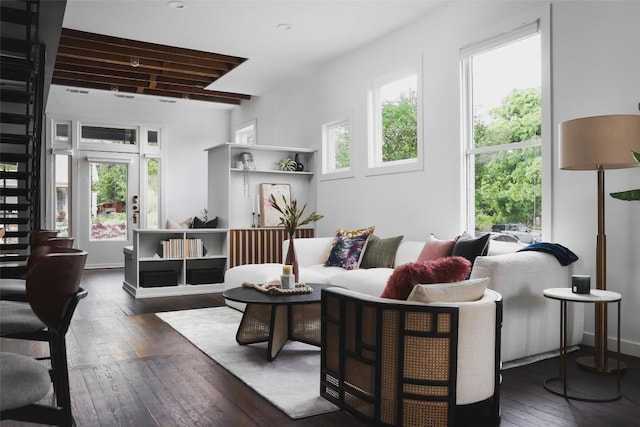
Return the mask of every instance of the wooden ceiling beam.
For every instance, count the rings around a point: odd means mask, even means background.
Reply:
[[[63,28],[61,35],[60,45],[67,45],[100,52],[114,52],[129,56],[148,57],[152,59],[163,59],[178,63],[197,65],[205,67],[223,67],[220,69],[231,70],[247,60],[243,58],[224,55],[189,49],[168,46],[102,35]]]
[[[110,75],[118,77],[131,78],[146,79],[150,80],[150,76],[155,76],[154,79],[171,84],[201,87],[205,87],[212,83],[215,79],[200,77],[200,76],[181,74],[177,76],[178,73],[169,74],[165,73],[160,74],[158,70],[134,68],[130,67],[116,66],[100,67],[102,66],[86,66],[63,63],[56,63],[55,70],[61,72],[74,72],[83,73],[89,75],[93,74],[98,75]]]
[[[193,65],[179,65],[174,63],[161,60],[152,60],[147,58],[139,59],[139,63],[138,67],[132,67],[131,62],[131,57],[124,55],[105,52],[100,54],[100,56],[93,55],[89,52],[85,50],[72,47],[63,46],[59,46],[57,58],[66,58],[84,60],[90,60],[112,64],[127,66],[134,68],[142,67],[160,70],[167,70],[177,72],[183,72],[205,76],[219,76],[225,74],[228,70],[223,70],[211,68],[206,68]]]
[[[228,104],[239,105],[242,99],[238,98],[233,98],[226,96],[222,96],[216,95],[221,92],[213,92],[213,94],[185,94],[173,91],[168,91],[157,89],[145,89],[143,94],[138,94],[138,87],[125,86],[121,86],[117,89],[119,93],[129,93],[141,95],[152,95],[162,97],[180,99],[190,99]],[[110,91],[111,87],[106,84],[102,84],[94,82],[80,82],[72,80],[68,80],[54,77],[51,83],[58,85]]]
[[[63,67],[67,68],[76,66],[118,71],[128,71],[161,74],[177,78],[188,80],[208,81],[210,82],[222,76],[224,72],[215,72],[211,70],[205,74],[201,73],[188,72],[187,70],[166,70],[159,61],[154,67],[149,64],[141,64],[137,67],[133,67],[130,63],[123,64],[121,63],[107,62],[93,59],[72,57],[64,55],[58,55],[56,62],[56,67]]]
[[[53,75],[53,84],[102,90],[115,90],[119,92],[175,98],[184,98],[234,104],[238,104],[243,100],[251,99],[250,95],[205,90],[204,88],[247,60],[242,58],[131,40],[63,28]]]
[[[116,77],[105,75],[100,76],[96,75],[86,75],[82,73],[67,72],[54,70],[53,76],[54,80],[70,82],[97,84],[96,88],[105,88],[109,91],[114,87],[120,90],[127,87],[134,88],[145,88],[144,93],[148,93],[148,89],[156,89],[181,95],[187,94],[188,95],[213,96],[220,98],[240,99],[247,100],[251,96],[242,94],[206,90],[198,87],[158,83],[155,88],[150,87],[149,81],[140,79]],[[81,86],[84,87],[95,87],[93,86]]]

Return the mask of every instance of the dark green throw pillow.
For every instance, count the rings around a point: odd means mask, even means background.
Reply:
[[[367,244],[363,258],[361,262],[360,268],[394,268],[396,252],[404,236],[399,236],[383,239],[380,238],[374,235],[371,235]]]

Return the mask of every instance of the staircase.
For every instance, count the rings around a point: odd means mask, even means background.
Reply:
[[[0,42],[0,227],[4,228],[6,234],[0,244],[0,276],[12,278],[21,273],[28,254],[28,236],[31,231],[40,227],[41,181],[40,177],[42,150],[42,133],[45,55],[45,45],[38,43],[39,1],[7,1],[3,0],[0,7],[1,37]]]

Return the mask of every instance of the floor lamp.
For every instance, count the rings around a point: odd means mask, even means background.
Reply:
[[[589,117],[566,121],[560,125],[560,168],[570,170],[597,170],[597,189],[598,229],[596,251],[596,289],[606,290],[606,254],[604,170],[637,166],[632,155],[632,151],[640,152],[640,115],[608,115],[604,116]],[[595,304],[595,356],[579,358],[577,362],[582,367],[591,370],[610,373],[617,370],[616,360],[607,360],[607,304]]]

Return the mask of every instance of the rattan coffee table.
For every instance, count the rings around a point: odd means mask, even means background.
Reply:
[[[223,297],[232,301],[247,304],[236,335],[236,341],[241,345],[263,342],[268,342],[268,348],[267,357],[270,362],[274,360],[287,341],[299,341],[320,347],[321,337],[321,315],[320,310],[321,290],[332,286],[325,284],[310,284],[314,293],[290,295],[272,295],[250,288],[240,287],[229,289],[223,293]]]

